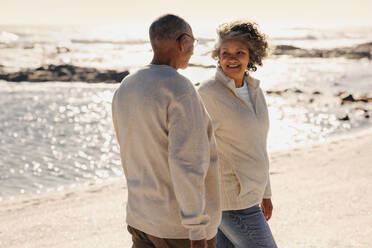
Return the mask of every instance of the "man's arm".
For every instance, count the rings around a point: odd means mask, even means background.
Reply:
[[[206,238],[206,227],[209,223],[209,217],[205,212],[205,186],[204,182],[210,163],[210,149],[209,142],[203,109],[199,98],[196,92],[192,92],[177,99],[173,100],[168,109],[168,131],[169,143],[168,147],[169,153],[168,157],[172,181],[178,203],[180,207],[180,213],[183,225],[189,229],[189,240],[202,240]]]
[[[116,105],[117,91],[115,91],[113,97],[111,106],[112,116],[112,117],[114,128],[116,135],[118,141],[119,141],[118,136],[118,128],[116,112]]]

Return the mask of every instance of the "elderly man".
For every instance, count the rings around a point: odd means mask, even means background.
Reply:
[[[193,51],[195,41],[190,25],[181,18],[173,15],[165,15],[154,21],[150,27],[150,39],[154,54],[151,64],[146,66],[124,79],[114,95],[112,105],[113,121],[120,148],[121,159],[128,186],[127,220],[128,230],[132,235],[133,248],[215,247],[217,229],[221,219],[216,148],[211,122],[201,101],[191,82],[176,71],[180,68],[186,68]]]

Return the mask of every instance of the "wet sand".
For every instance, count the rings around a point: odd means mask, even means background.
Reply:
[[[269,222],[279,247],[283,248],[316,247],[335,247],[339,248],[354,247],[368,248],[372,246],[372,159],[372,130],[350,137],[326,143],[271,154],[271,174],[274,208],[273,217]],[[41,248],[46,247],[63,248],[89,248],[93,247],[108,248],[121,247],[126,248],[131,246],[131,238],[126,230],[125,217],[126,189],[124,180],[117,182],[85,187],[0,203],[0,247],[13,248]]]

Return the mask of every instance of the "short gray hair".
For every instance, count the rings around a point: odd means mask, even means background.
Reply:
[[[247,66],[247,70],[256,71],[257,69],[257,65],[262,66],[262,61],[268,54],[268,45],[266,36],[258,30],[258,25],[253,22],[239,20],[234,22],[221,24],[217,29],[218,39],[212,52],[212,58],[218,60],[219,58],[220,49],[221,45],[224,40],[233,39],[239,39],[244,42],[247,46],[249,50],[250,63]]]
[[[178,34],[179,35],[182,33],[187,31],[189,25],[185,20],[178,16],[170,14],[169,14],[162,16],[155,20],[151,25],[149,31],[150,41],[163,40],[167,40],[176,39]]]

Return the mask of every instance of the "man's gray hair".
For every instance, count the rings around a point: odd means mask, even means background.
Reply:
[[[185,20],[178,16],[170,14],[169,14],[162,16],[155,20],[151,25],[149,31],[150,41],[163,40],[167,40],[176,39],[178,35],[179,35],[188,30],[189,25]]]

